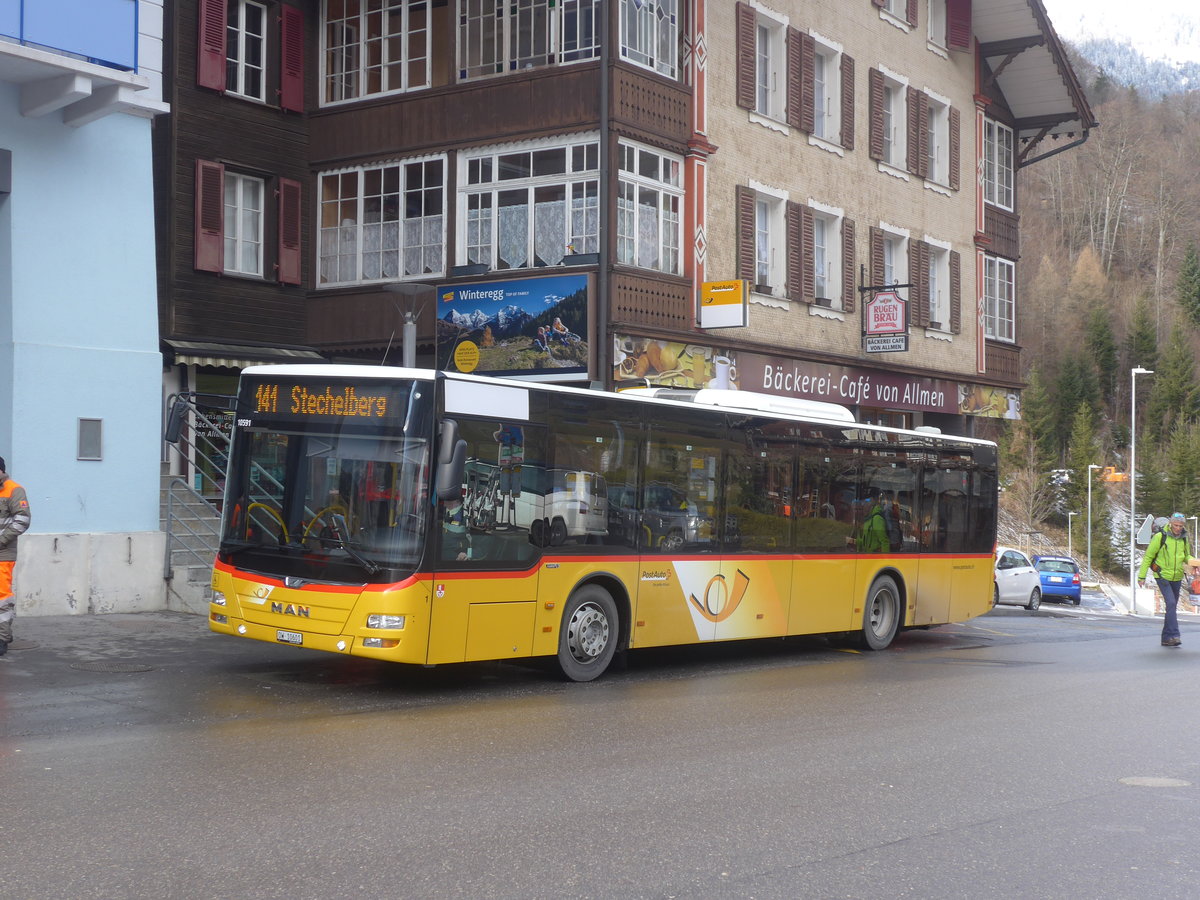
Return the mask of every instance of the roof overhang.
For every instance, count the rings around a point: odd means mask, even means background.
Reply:
[[[312,348],[295,346],[287,347],[162,339],[170,362],[177,364],[239,369],[269,363],[323,363],[325,359],[322,354]]]
[[[1082,142],[1097,123],[1060,40],[1051,23],[1041,0],[988,0],[972,4],[972,27],[980,56],[987,64],[980,77],[993,81],[1003,95],[1016,121],[1018,166],[1028,165]],[[1048,147],[1047,138],[1058,145]]]

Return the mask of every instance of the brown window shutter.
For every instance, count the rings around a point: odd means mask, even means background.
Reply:
[[[906,21],[909,26],[914,27],[918,24],[918,0],[907,0],[906,7]]]
[[[278,279],[280,283],[297,285],[302,283],[301,234],[301,204],[302,192],[301,185],[298,181],[282,178],[279,181],[278,214],[279,230],[278,253]]]
[[[952,333],[957,334],[961,333],[961,277],[960,254],[955,251],[950,251],[949,256],[949,291],[950,329]]]
[[[870,285],[875,286],[881,285],[884,274],[884,268],[883,231],[877,227],[871,226],[869,231],[870,247]]]
[[[852,220],[843,217],[842,224],[842,307],[844,312],[849,313],[854,312],[857,293],[855,278],[856,265],[855,256],[855,226]]]
[[[918,176],[920,168],[920,110],[924,103],[924,97],[921,92],[909,86],[907,90],[906,101],[907,112],[906,117],[907,146],[906,169],[910,173]]]
[[[841,56],[841,119],[840,142],[842,147],[847,150],[852,150],[854,146],[855,127],[854,116],[854,80],[855,64],[853,58],[844,53]]]
[[[304,36],[304,18],[301,9],[288,5],[281,5],[280,43],[280,107],[285,110],[297,112],[304,112],[304,73],[303,58]]]
[[[786,292],[788,299],[797,301],[803,300],[803,258],[804,254],[801,205],[793,201],[789,201],[786,206],[786,230],[787,250]]]
[[[811,35],[802,33],[801,43],[802,93],[801,120],[801,130],[811,134],[815,127],[815,94],[814,77],[815,41]]]
[[[918,115],[917,132],[918,138],[917,175],[923,178],[929,177],[929,123],[930,105],[929,96],[919,91],[917,109]]]
[[[868,150],[870,158],[879,161],[883,159],[884,147],[884,117],[883,113],[884,95],[884,76],[880,70],[871,67],[868,74],[869,126],[869,146]]]
[[[923,259],[928,265],[928,246],[922,241],[913,239],[909,241],[908,256],[909,274],[908,281],[912,286],[908,292],[910,324],[917,328],[928,326],[930,320],[928,312],[928,282],[926,269],[922,265]]]
[[[737,185],[736,193],[737,259],[736,263],[737,277],[752,286],[755,282],[755,193],[747,186]]]
[[[224,212],[223,179],[224,166],[220,163],[202,160],[196,160],[195,204],[194,269],[202,271],[223,272],[223,222]]]
[[[794,27],[789,26],[787,32],[787,101],[786,118],[789,126],[798,129],[802,128],[803,120],[802,114],[804,78],[803,69],[803,35]]]
[[[802,294],[801,299],[805,302],[812,302],[815,298],[815,265],[814,256],[815,234],[815,226],[813,210],[806,205],[798,204],[800,208],[803,246],[802,255]]]
[[[738,2],[736,6],[736,104],[740,107],[753,110],[756,104],[756,15],[754,9],[746,3]]]
[[[197,53],[197,84],[202,87],[224,92],[226,85],[226,0],[199,0],[198,44]]]
[[[947,36],[946,34],[947,47],[952,50],[971,51],[971,0],[946,0]]]
[[[948,167],[949,185],[952,190],[958,190],[960,185],[960,113],[956,108],[950,107],[948,114],[948,129],[949,133],[948,148]]]
[[[883,8],[886,6],[887,0],[872,0],[873,5],[877,8]]]

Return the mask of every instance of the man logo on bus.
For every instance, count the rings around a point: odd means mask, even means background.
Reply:
[[[725,577],[720,574],[713,576],[705,587],[703,603],[693,594],[689,594],[689,600],[706,620],[715,623],[720,623],[730,618],[743,599],[750,583],[748,576],[739,569],[736,573],[732,594],[728,592]]]
[[[310,607],[289,603],[272,602],[271,607],[272,613],[282,614],[303,617],[307,618],[310,617]]]

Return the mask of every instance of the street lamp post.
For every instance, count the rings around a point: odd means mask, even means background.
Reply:
[[[1198,549],[1198,545],[1200,545],[1200,517],[1194,516],[1189,516],[1188,520],[1194,522],[1193,531],[1193,538],[1192,551],[1193,555],[1200,553],[1200,549]]]
[[[1068,556],[1073,559],[1073,545],[1072,522],[1072,518],[1079,513],[1075,512],[1068,512]]]
[[[1136,576],[1135,553],[1136,525],[1135,521],[1136,483],[1137,472],[1136,465],[1136,377],[1140,374],[1146,375],[1154,373],[1140,366],[1131,369],[1131,398],[1130,469],[1129,473],[1130,491],[1129,559],[1130,611],[1136,613]]]
[[[1092,561],[1092,471],[1101,468],[1098,464],[1089,464],[1087,475],[1088,500],[1087,511],[1087,569],[1089,578],[1093,578]]]

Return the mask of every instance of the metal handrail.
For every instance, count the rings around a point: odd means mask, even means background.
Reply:
[[[167,492],[166,528],[167,539],[165,547],[164,572],[164,579],[170,580],[174,573],[172,564],[173,550],[180,549],[196,560],[198,564],[209,566],[215,557],[221,527],[209,520],[197,518],[193,521],[205,523],[207,527],[203,531],[199,531],[187,520],[175,513],[174,507],[177,486],[181,487],[183,496],[202,505],[219,522],[219,512],[215,506],[198,492],[182,478],[174,477],[168,485]],[[202,542],[206,551],[203,555],[194,548],[179,540],[176,527]]]

